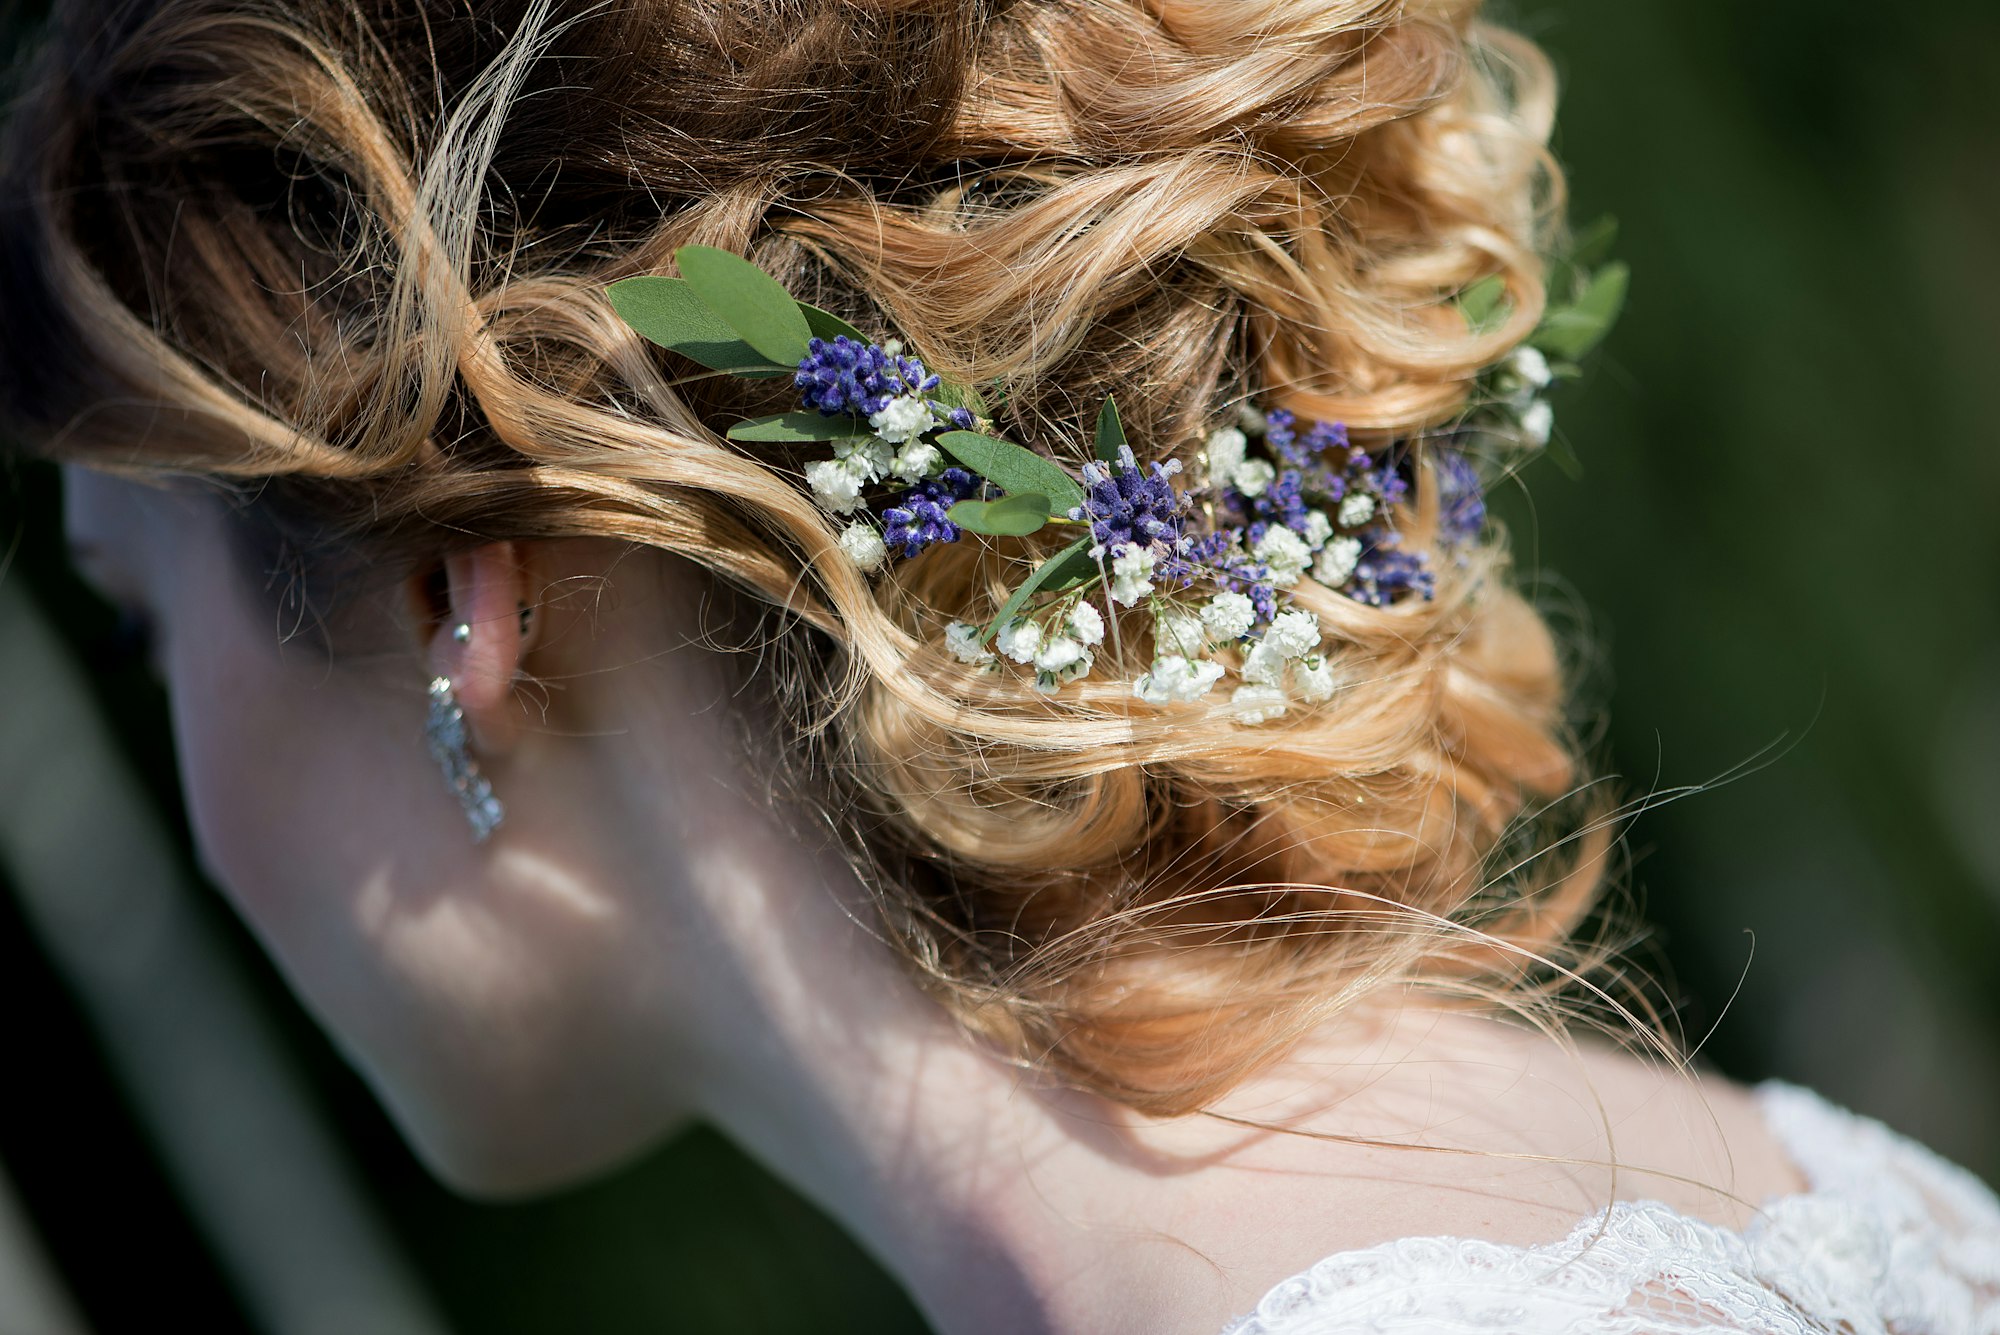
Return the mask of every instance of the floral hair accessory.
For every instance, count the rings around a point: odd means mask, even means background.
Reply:
[[[1474,406],[1456,426],[1371,452],[1352,443],[1344,426],[1246,406],[1208,437],[1192,478],[1177,460],[1141,462],[1127,439],[1113,399],[1097,415],[1093,456],[1074,473],[1056,460],[1001,438],[977,389],[947,384],[894,339],[877,344],[834,315],[797,301],[762,269],[727,251],[686,245],[674,256],[681,275],[625,278],[607,289],[615,311],[643,336],[712,370],[748,378],[791,378],[801,409],[735,424],[726,433],[735,442],[827,446],[831,453],[803,465],[804,482],[825,511],[846,518],[837,547],[866,573],[968,535],[1021,538],[1055,525],[1078,530],[1069,544],[1040,561],[984,624],[951,622],[942,643],[953,659],[988,672],[1017,663],[1050,695],[1088,674],[1107,632],[1142,614],[1155,657],[1130,692],[1151,706],[1204,701],[1233,673],[1226,709],[1241,724],[1261,723],[1331,698],[1338,687],[1317,615],[1292,605],[1291,592],[1307,580],[1373,608],[1435,596],[1434,557],[1461,553],[1481,536],[1487,513],[1473,453],[1488,436],[1540,448],[1554,442],[1552,413],[1542,394],[1606,333],[1625,295],[1622,265],[1591,272],[1577,253],[1557,266],[1569,299],[1551,306],[1531,341],[1482,375]],[[1398,521],[1417,481],[1420,447],[1438,495],[1435,540],[1407,548]],[[1507,293],[1497,276],[1465,290],[1458,303],[1475,331],[1501,316]]]

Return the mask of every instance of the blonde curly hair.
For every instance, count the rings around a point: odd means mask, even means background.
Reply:
[[[771,384],[716,378],[638,339],[606,302],[611,280],[662,270],[687,242],[736,250],[876,337],[893,330],[948,380],[999,384],[1010,438],[1080,461],[1096,403],[1113,390],[1142,458],[1188,458],[1240,398],[1344,424],[1377,448],[1455,418],[1477,379],[1536,327],[1562,186],[1547,152],[1554,79],[1534,44],[1479,20],[1476,0],[645,0],[558,16],[549,0],[474,7],[288,0],[107,3],[66,8],[28,72],[5,137],[0,418],[15,436],[96,467],[243,482],[310,562],[400,567],[469,539],[613,538],[691,559],[754,606],[791,667],[765,683],[787,705],[795,773],[812,773],[875,894],[884,931],[947,1008],[1025,1063],[1152,1114],[1199,1109],[1370,990],[1397,983],[1524,1005],[1575,963],[1605,838],[1587,821],[1563,858],[1495,857],[1579,781],[1557,642],[1510,582],[1499,537],[1440,571],[1436,598],[1373,608],[1306,582],[1292,596],[1326,627],[1340,689],[1331,701],[1249,729],[1218,708],[1145,705],[1129,688],[1152,654],[1143,628],[1104,648],[1092,678],[1048,697],[944,654],[941,627],[987,616],[1047,544],[1038,537],[936,547],[872,583],[851,565],[781,449],[725,442],[718,425],[772,407]],[[1469,327],[1453,297],[1495,274],[1511,299],[1491,327]],[[1435,520],[1435,482],[1421,483],[1406,524],[1417,543]]]

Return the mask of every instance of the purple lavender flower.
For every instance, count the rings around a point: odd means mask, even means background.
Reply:
[[[1247,522],[1249,543],[1253,545],[1262,538],[1273,522],[1305,535],[1311,529],[1307,517],[1311,508],[1306,496],[1308,484],[1297,468],[1287,467],[1256,497],[1247,497],[1233,487],[1225,489],[1223,499],[1228,508]]]
[[[1409,482],[1403,474],[1398,460],[1386,457],[1378,467],[1363,470],[1361,475],[1365,480],[1365,485],[1377,495],[1385,508],[1399,503],[1407,497],[1409,490]]]
[[[939,384],[939,376],[927,374],[921,362],[875,343],[860,343],[842,334],[830,342],[815,337],[809,342],[807,355],[799,363],[794,382],[806,405],[830,416],[845,414],[867,417],[881,410],[888,400],[901,394],[926,392]]]
[[[1264,442],[1267,449],[1283,461],[1297,467],[1303,462],[1303,455],[1296,445],[1295,434],[1296,418],[1290,411],[1282,409],[1271,409],[1265,416]]]
[[[1435,462],[1440,498],[1440,538],[1447,545],[1455,546],[1468,544],[1476,540],[1483,530],[1487,516],[1481,480],[1475,467],[1463,452],[1455,449],[1441,448],[1436,452]]]
[[[1300,436],[1294,414],[1285,409],[1274,409],[1266,414],[1265,445],[1281,465],[1305,472],[1312,472],[1325,468],[1325,456],[1330,453],[1344,454],[1351,448],[1345,424],[1317,420]]]
[[[914,557],[930,545],[956,541],[962,532],[946,513],[953,503],[973,497],[980,488],[980,480],[969,471],[958,467],[949,467],[936,477],[923,480],[908,489],[895,504],[883,511],[884,543],[892,549],[900,547],[903,558]]]
[[[1381,607],[1390,605],[1407,595],[1416,595],[1428,600],[1435,596],[1435,577],[1424,552],[1407,552],[1400,549],[1398,535],[1388,529],[1376,528],[1361,535],[1368,544],[1345,591],[1355,600],[1370,606]]]
[[[1142,470],[1129,446],[1120,447],[1119,459],[1108,465],[1095,461],[1084,466],[1085,501],[1068,513],[1071,520],[1090,522],[1093,541],[1107,553],[1115,553],[1129,544],[1148,548],[1157,542],[1176,546],[1181,536],[1184,499],[1174,490],[1169,479],[1180,469],[1178,460],[1152,464]]]
[[[1309,430],[1301,447],[1307,461],[1319,460],[1331,453],[1346,453],[1352,448],[1345,423],[1332,423],[1321,420],[1315,422]]]
[[[1242,593],[1251,600],[1257,625],[1266,625],[1276,616],[1278,609],[1278,591],[1271,582],[1269,567],[1248,554],[1244,548],[1249,531],[1241,526],[1211,531],[1191,538],[1185,545],[1186,557],[1205,571],[1218,591]]]

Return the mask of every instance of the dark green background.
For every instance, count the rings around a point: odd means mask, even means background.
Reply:
[[[1616,213],[1636,282],[1626,318],[1588,381],[1559,400],[1560,427],[1586,465],[1581,482],[1541,464],[1501,504],[1525,569],[1554,616],[1594,644],[1589,690],[1609,719],[1604,753],[1632,796],[1738,773],[1734,781],[1652,812],[1634,828],[1635,875],[1693,1034],[1716,1028],[1704,1051],[1734,1076],[1795,1078],[1925,1139],[1991,1179],[2000,1173],[2000,546],[2000,453],[1989,402],[2000,345],[2000,11],[1988,0],[1759,0],[1562,0],[1509,11],[1556,56],[1567,87],[1558,148],[1572,175],[1577,218]],[[892,1286],[813,1212],[705,1132],[685,1138],[613,1180],[540,1203],[500,1207],[458,1202],[422,1176],[370,1100],[229,925],[387,1214],[460,1330],[470,1332],[917,1329]],[[0,1100],[0,1155],[98,1330],[153,1329],[163,1312],[206,1332],[248,1329],[219,1270],[193,1234],[95,1056],[91,1034],[1,901],[0,996],[13,1020],[10,1096]],[[108,619],[58,567],[52,481],[31,471],[0,490],[0,535],[22,543],[13,570],[82,650],[100,655]],[[158,697],[131,668],[108,668],[98,682],[165,805],[173,799]]]

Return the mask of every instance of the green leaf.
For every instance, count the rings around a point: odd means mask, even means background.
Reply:
[[[838,317],[818,308],[805,303],[796,303],[805,320],[811,336],[831,342],[841,335],[864,344],[872,341],[854,327]]]
[[[689,244],[675,251],[675,260],[681,274],[702,302],[766,360],[778,365],[796,365],[806,354],[811,330],[798,304],[781,284],[755,265],[729,251]]]
[[[732,440],[765,443],[820,442],[869,435],[868,426],[849,416],[829,416],[816,412],[790,412],[739,422],[727,430],[727,437]]]
[[[1593,270],[1607,259],[1617,233],[1617,221],[1608,215],[1572,235],[1565,250],[1551,258],[1546,278],[1547,309],[1556,309],[1576,300],[1587,283]]]
[[[1508,294],[1504,276],[1496,274],[1485,277],[1463,291],[1458,298],[1458,305],[1470,329],[1476,333],[1483,332],[1492,324]]]
[[[1107,397],[1100,410],[1096,424],[1095,443],[1095,457],[1100,461],[1109,463],[1118,459],[1120,451],[1128,442],[1113,398]]]
[[[971,532],[992,536],[1025,536],[1038,531],[1047,524],[1051,504],[1046,496],[1032,493],[1018,493],[993,501],[964,500],[954,503],[947,511],[947,517],[958,526]]]
[[[1084,496],[1081,487],[1059,465],[1016,444],[968,431],[948,431],[936,438],[939,445],[976,474],[1010,493],[1034,493],[1047,497],[1052,512],[1062,514],[1083,504]]]
[[[1605,215],[1573,235],[1566,258],[1569,263],[1586,272],[1595,269],[1606,261],[1618,234],[1619,226],[1616,217]]]
[[[1085,548],[1074,556],[1066,559],[1064,564],[1042,587],[1042,592],[1055,593],[1065,591],[1078,585],[1103,580],[1105,572],[1098,561],[1090,556],[1089,549]]]
[[[1622,263],[1613,263],[1597,271],[1575,305],[1550,311],[1530,340],[1536,347],[1549,354],[1573,361],[1581,358],[1598,345],[1609,332],[1623,306],[1629,286],[1629,268]]]
[[[788,372],[793,368],[779,366],[741,340],[730,326],[712,311],[684,280],[654,275],[646,275],[615,281],[605,289],[615,312],[645,338],[713,370],[755,374]]]
[[[1071,587],[1099,574],[1097,563],[1088,553],[1092,538],[1085,536],[1044,560],[1009,597],[981,634],[981,644],[989,641],[1025,604],[1030,597],[1044,588],[1055,589]]]

